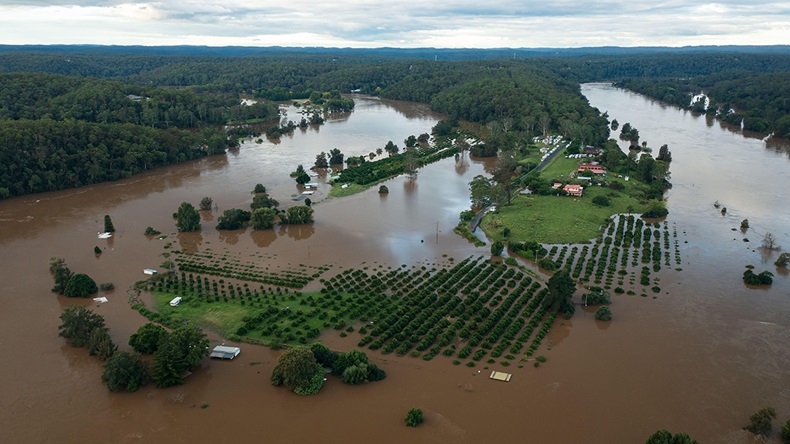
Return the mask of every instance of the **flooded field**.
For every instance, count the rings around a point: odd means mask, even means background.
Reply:
[[[468,208],[468,181],[485,171],[485,164],[464,155],[426,166],[415,180],[399,177],[386,183],[391,193],[382,197],[374,189],[346,198],[321,201],[329,192],[321,177],[313,226],[218,233],[211,215],[205,215],[201,233],[177,235],[171,215],[180,203],[211,196],[220,209],[248,207],[254,185],[261,182],[285,208],[299,190],[288,174],[300,163],[309,167],[319,152],[338,148],[347,156],[371,153],[391,140],[400,146],[408,135],[426,133],[440,119],[425,106],[358,97],[355,112],[328,120],[326,125],[287,135],[277,143],[248,141],[234,153],[153,171],[125,181],[0,201],[0,277],[3,282],[0,339],[6,360],[0,369],[3,391],[0,401],[0,442],[227,442],[249,438],[275,442],[484,442],[494,438],[508,442],[609,443],[643,442],[655,430],[685,431],[700,442],[751,443],[751,437],[740,429],[756,409],[771,404],[784,421],[790,414],[790,278],[777,274],[772,289],[747,289],[740,278],[746,264],[776,272],[773,260],[756,250],[765,232],[773,232],[780,245],[790,248],[790,215],[781,196],[790,184],[788,146],[745,137],[710,121],[604,85],[585,85],[583,90],[592,104],[622,123],[631,122],[652,147],[667,143],[673,155],[669,221],[678,227],[683,259],[682,271],[660,272],[662,292],[657,298],[617,295],[612,305],[614,322],[602,325],[581,309],[570,321],[558,321],[549,335],[552,349],[542,351],[549,361],[542,367],[509,368],[514,375],[510,384],[488,380],[482,368],[453,367],[447,357],[431,361],[367,352],[388,374],[387,380],[354,388],[331,378],[317,397],[300,397],[271,386],[268,379],[279,352],[244,344],[236,361],[206,361],[183,386],[162,390],[148,386],[135,393],[109,393],[100,380],[101,362],[57,338],[60,311],[74,301],[50,294],[49,257],[64,257],[71,270],[88,273],[98,282],[114,282],[116,289],[96,311],[105,316],[115,343],[123,344],[145,320],[127,305],[125,289],[144,276],[141,269],[161,264],[162,242],[173,241],[182,249],[225,249],[242,254],[265,252],[280,267],[303,264],[357,267],[364,263],[400,264],[440,263],[488,252],[451,233],[461,210]],[[341,339],[333,329],[322,336],[322,342],[335,349],[352,349],[360,337],[355,333]],[[405,428],[403,418],[411,406],[425,410],[426,423],[418,429]],[[96,239],[104,214],[111,214],[118,232],[109,240]],[[149,239],[141,234],[150,225],[168,235],[166,240]],[[733,230],[746,217],[752,227],[745,234]],[[712,205],[716,199],[729,209],[725,217]],[[105,250],[99,259],[92,253],[95,245]],[[298,121],[295,109],[290,107],[288,117]]]

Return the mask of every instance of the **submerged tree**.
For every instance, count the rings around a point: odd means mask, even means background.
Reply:
[[[213,206],[213,199],[210,197],[203,197],[199,203],[199,207],[201,211],[211,211]]]
[[[87,297],[98,292],[98,287],[95,281],[85,274],[78,273],[80,274],[75,274],[70,277],[63,294],[68,297]]]
[[[255,230],[261,230],[270,229],[274,227],[274,223],[277,213],[274,209],[268,208],[256,208],[252,213],[251,219],[252,225]]]
[[[200,230],[201,227],[200,222],[200,213],[195,209],[193,205],[187,202],[183,202],[179,207],[176,216],[176,225],[179,232],[191,232]]]
[[[59,336],[65,338],[68,344],[74,347],[83,347],[87,345],[90,339],[92,332],[97,328],[104,328],[104,318],[87,308],[80,306],[69,306],[60,316],[62,323],[58,328],[59,332]]]
[[[92,332],[89,338],[88,345],[88,351],[89,355],[96,355],[101,359],[106,361],[117,351],[117,347],[113,342],[106,328],[102,327],[97,327]]]
[[[107,384],[110,391],[114,391],[125,390],[129,392],[134,392],[149,382],[151,378],[147,362],[137,353],[119,352],[112,355],[107,361],[104,366],[104,371],[102,378]]]
[[[765,235],[762,241],[761,248],[770,251],[778,250],[781,248],[777,244],[775,236],[769,232],[765,234]]]
[[[409,410],[405,419],[405,422],[408,427],[416,427],[424,422],[424,416],[422,410],[417,408],[413,408]]]
[[[317,394],[323,384],[323,368],[317,361],[312,351],[305,348],[292,348],[283,353],[278,360],[278,364],[274,368],[271,377],[271,381],[273,385],[278,386],[284,385],[296,393],[302,395],[308,395]]]
[[[764,407],[750,416],[750,423],[743,429],[759,436],[766,437],[771,433],[772,427],[772,420],[776,418],[776,410],[772,407]]]
[[[68,283],[73,273],[70,270],[66,265],[64,258],[56,258],[54,257],[50,259],[50,265],[49,269],[54,279],[54,285],[51,291],[58,293],[63,294]]]
[[[116,231],[111,219],[110,215],[105,215],[104,218],[104,232],[114,232]]]
[[[673,436],[672,433],[665,430],[659,430],[648,438],[645,444],[699,444],[696,440],[691,439],[688,434],[682,433],[678,433]]]
[[[162,326],[149,322],[140,327],[129,339],[128,344],[137,352],[150,354],[154,353],[157,349],[159,341],[167,332]]]

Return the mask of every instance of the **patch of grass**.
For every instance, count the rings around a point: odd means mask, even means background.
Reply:
[[[511,204],[498,207],[498,211],[485,217],[481,225],[488,236],[495,240],[502,240],[501,233],[503,226],[511,229],[510,240],[529,240],[545,243],[582,243],[594,238],[600,233],[600,228],[604,220],[614,214],[626,212],[630,206],[639,211],[643,207],[638,200],[623,193],[617,192],[615,197],[610,197],[612,205],[608,207],[600,207],[592,204],[592,198],[599,195],[607,195],[613,191],[603,187],[591,186],[584,189],[584,197],[575,199],[569,196],[552,196],[520,195],[514,198]]]
[[[350,183],[348,187],[344,188],[343,189],[342,184],[339,183],[332,186],[329,194],[329,198],[344,197],[359,193],[366,190],[377,184],[360,185],[355,183]]]

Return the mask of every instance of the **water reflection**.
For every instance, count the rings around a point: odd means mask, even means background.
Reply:
[[[250,236],[253,240],[256,246],[260,248],[266,248],[270,246],[274,241],[278,237],[274,229],[269,229],[267,230],[251,230]]]
[[[201,231],[195,232],[189,232],[187,233],[181,232],[177,234],[177,239],[179,243],[180,249],[185,253],[194,253],[198,251],[203,242],[203,237]]]
[[[247,230],[245,229],[240,229],[238,230],[218,230],[219,234],[219,240],[225,243],[230,245],[234,245],[238,243],[241,234]]]
[[[310,238],[315,232],[315,228],[314,224],[300,224],[296,225],[281,225],[279,231],[280,236],[284,234],[290,238],[296,240],[304,240]]]

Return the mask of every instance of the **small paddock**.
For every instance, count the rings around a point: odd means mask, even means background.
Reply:
[[[499,381],[508,382],[511,380],[512,374],[508,373],[500,372],[496,371],[492,371],[491,376],[490,374],[490,379],[498,380]]]

